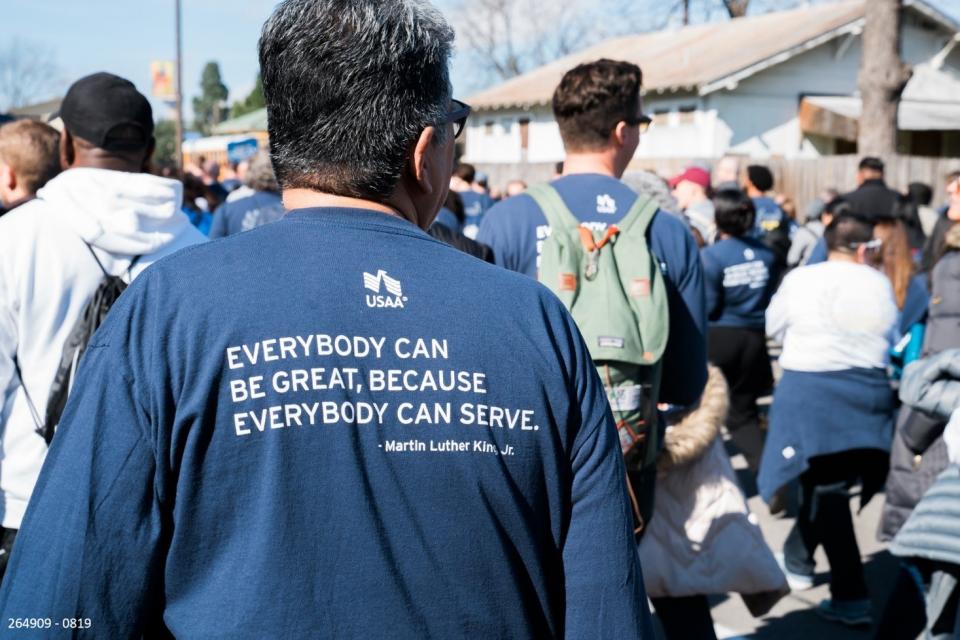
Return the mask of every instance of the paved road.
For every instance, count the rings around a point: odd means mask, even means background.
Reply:
[[[810,590],[792,593],[779,602],[768,615],[761,619],[753,619],[737,594],[715,599],[713,614],[719,639],[745,637],[761,639],[792,640],[868,639],[873,637],[873,629],[856,630],[821,619],[813,610],[821,600],[829,597],[829,589],[826,583],[828,568],[822,549],[817,551],[817,586]],[[874,619],[878,618],[897,571],[897,562],[876,539],[875,535],[884,497],[878,495],[859,516],[854,510],[855,528],[864,563],[874,605]],[[766,539],[774,551],[779,551],[793,523],[792,519],[771,517],[765,503],[755,495],[749,501],[750,507],[758,517]],[[743,468],[745,464],[741,457],[737,456],[732,459],[741,477],[741,482],[748,494],[752,492],[751,478]],[[860,503],[857,498],[853,503],[854,509]]]

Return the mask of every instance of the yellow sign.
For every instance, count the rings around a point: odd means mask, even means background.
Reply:
[[[152,86],[152,93],[155,98],[166,101],[176,101],[175,73],[173,61],[153,61],[150,66],[151,70]]]

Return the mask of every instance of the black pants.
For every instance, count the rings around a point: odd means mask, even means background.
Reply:
[[[768,394],[772,388],[773,378],[764,330],[728,327],[711,327],[709,331],[709,360],[722,370],[730,389],[730,406],[726,425],[730,433],[732,441],[745,457],[751,470],[757,472],[763,451],[764,435],[760,427],[757,399]]]
[[[784,545],[785,564],[789,570],[804,575],[813,575],[815,566],[813,556],[817,547],[822,544],[830,566],[831,574],[830,586],[832,598],[838,601],[866,600],[868,593],[860,552],[855,534],[850,505],[849,487],[859,476],[864,452],[850,451],[835,454],[810,458],[810,468],[800,476],[801,493],[798,517]]]
[[[704,594],[699,596],[650,598],[668,640],[716,640],[716,636],[708,600]]]
[[[14,529],[0,528],[0,583],[2,583],[15,539],[18,531]]]

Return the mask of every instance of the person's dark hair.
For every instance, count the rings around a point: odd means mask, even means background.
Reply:
[[[383,201],[390,196],[399,181],[412,144],[427,126],[436,126],[436,141],[441,144],[450,133],[442,123],[451,99],[448,65],[455,33],[436,9],[421,0],[284,0],[264,25],[259,44],[259,57],[274,169],[282,188],[307,188],[337,195]]]
[[[474,182],[476,174],[475,166],[465,163],[458,163],[453,171],[453,175],[461,179],[470,184]]]
[[[824,212],[832,215],[835,217],[847,214],[852,213],[852,207],[848,201],[843,198],[838,196],[826,204],[824,208]]]
[[[880,158],[867,156],[863,158],[859,163],[858,168],[860,170],[866,170],[878,173],[883,174],[885,166],[883,161]]]
[[[631,121],[635,119],[638,111],[642,81],[642,72],[638,66],[627,62],[603,59],[577,66],[566,73],[553,94],[552,107],[565,146],[570,152],[597,151],[607,148],[611,131],[622,121]]]
[[[183,175],[181,179],[183,186],[183,206],[194,212],[199,212],[200,209],[196,202],[197,198],[206,197],[207,188],[202,179],[189,172]]]
[[[909,200],[918,206],[928,206],[931,202],[933,198],[933,191],[931,187],[925,183],[913,182],[908,185],[908,194]]]
[[[755,207],[752,200],[739,190],[725,189],[716,192],[713,197],[713,202],[715,210],[715,223],[719,232],[735,237],[741,237],[753,228],[755,219]]]
[[[748,179],[752,185],[762,192],[770,191],[774,185],[774,178],[772,173],[768,167],[761,165],[749,165],[746,170]]]
[[[863,216],[851,213],[843,213],[835,217],[825,231],[824,235],[829,251],[836,251],[850,253],[855,251],[859,245],[869,242],[873,239],[874,225]]]
[[[60,134],[53,128],[46,124],[31,120],[21,120],[8,123],[0,127],[0,161],[12,167],[24,191],[32,195],[61,171],[59,151]]]
[[[946,175],[945,182],[947,185],[955,180],[960,179],[960,171],[953,171]]]
[[[450,188],[445,202],[443,206],[454,214],[456,218],[461,225],[465,223],[465,210],[462,198],[459,193],[451,189]]]

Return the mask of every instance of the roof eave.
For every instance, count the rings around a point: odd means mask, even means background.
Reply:
[[[858,35],[862,30],[866,19],[861,17],[788,49],[738,71],[700,85],[699,94],[703,96],[725,89],[734,90],[740,82],[754,75],[822,45],[838,37],[849,34]]]

